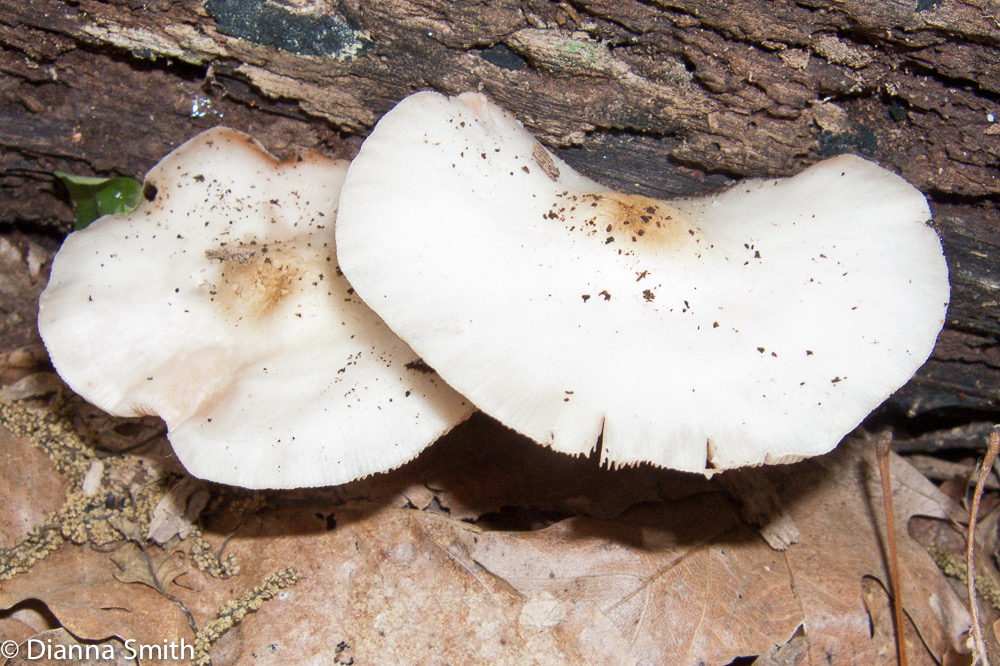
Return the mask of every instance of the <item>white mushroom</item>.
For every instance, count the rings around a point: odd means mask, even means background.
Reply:
[[[900,177],[855,156],[842,156],[821,163],[788,180],[749,180],[712,197],[666,201],[614,192],[578,174],[538,144],[514,118],[475,93],[449,98],[424,92],[404,100],[381,120],[348,170],[337,230],[340,264],[361,297],[449,383],[487,413],[538,442],[575,455],[592,451],[602,434],[602,460],[618,465],[644,461],[681,470],[699,471],[790,461],[829,450],[924,363],[944,322],[949,293],[946,263],[923,196]]]
[[[108,216],[69,236],[53,262],[50,282],[40,301],[39,328],[56,369],[72,388],[94,404],[116,415],[158,414],[167,422],[169,439],[181,462],[194,476],[246,487],[298,487],[341,483],[402,464],[471,413],[471,407],[440,380],[356,296],[336,264],[333,233],[338,201],[348,163],[312,155],[280,164],[255,141],[233,130],[221,128],[205,132],[176,149],[148,173],[144,190],[152,199],[127,216]]]

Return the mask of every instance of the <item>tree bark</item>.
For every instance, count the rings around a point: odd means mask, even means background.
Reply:
[[[106,0],[0,0],[0,191],[4,221],[10,228],[66,231],[71,213],[51,171],[141,176],[169,150],[204,128],[223,123],[251,133],[277,154],[312,149],[349,157],[380,116],[407,94],[427,88],[451,94],[478,89],[514,113],[542,140],[578,169],[611,186],[655,196],[690,194],[724,185],[736,178],[789,175],[817,160],[841,152],[855,152],[901,174],[928,196],[950,265],[953,298],[945,331],[930,362],[894,400],[909,413],[984,418],[1000,398],[1000,265],[996,257],[1000,239],[1000,4],[994,0],[747,0],[729,4],[702,0],[500,0],[489,2],[470,0]]]

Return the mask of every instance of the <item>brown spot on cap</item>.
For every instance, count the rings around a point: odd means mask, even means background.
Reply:
[[[242,245],[234,247],[222,247],[217,250],[206,251],[206,258],[220,261],[222,265],[217,290],[219,308],[235,321],[261,319],[273,312],[295,288],[295,284],[301,277],[298,267],[302,262],[297,252],[289,248],[280,249],[274,246]],[[265,256],[267,249],[272,251]]]
[[[679,250],[694,242],[696,234],[679,210],[668,204],[643,196],[610,192],[580,195],[581,203],[589,202],[591,206],[585,206],[586,216],[572,209],[562,218],[568,228],[583,229],[603,229],[606,235],[601,238],[605,244],[611,243],[618,233],[623,233],[630,241],[625,252],[640,251]]]

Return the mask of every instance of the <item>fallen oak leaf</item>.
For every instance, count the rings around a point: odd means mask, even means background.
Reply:
[[[527,597],[526,607],[543,598],[560,601],[568,608],[586,605],[594,606],[629,644],[628,658],[656,663],[726,663],[739,656],[754,655],[787,641],[801,623],[798,604],[782,554],[768,547],[740,517],[722,492],[668,503],[634,508],[612,522],[582,517],[568,519],[543,530],[524,533],[483,533],[470,550],[475,561]]]
[[[0,589],[0,608],[10,608],[31,599],[37,599],[46,606],[58,623],[74,635],[84,640],[102,640],[112,635],[135,640],[137,645],[163,644],[164,640],[178,643],[182,638],[191,644],[194,634],[188,619],[177,605],[147,585],[126,585],[112,577],[117,566],[109,561],[108,554],[92,548],[66,545],[36,564],[29,574],[14,577]]]
[[[430,511],[338,505],[331,516],[329,502],[304,503],[260,513],[228,542],[250,576],[294,564],[304,577],[285,600],[261,610],[268,633],[235,630],[222,637],[212,652],[225,662],[252,653],[259,664],[279,664],[333,657],[333,645],[346,644],[357,661],[410,661],[433,657],[460,663],[475,658],[508,663],[727,663],[737,656],[768,654],[801,632],[812,662],[871,663],[892,647],[871,637],[871,620],[863,594],[866,579],[885,587],[878,512],[881,504],[873,451],[854,439],[821,460],[765,469],[781,506],[800,529],[802,539],[783,552],[775,551],[741,518],[728,494],[710,486],[697,495],[639,505],[608,521],[578,516],[532,532],[491,531]],[[907,611],[919,633],[909,637],[914,665],[954,649],[970,618],[926,553],[909,538],[900,545]],[[904,463],[893,461],[899,521],[911,514],[946,515],[935,487]],[[451,498],[465,490],[437,476],[429,491]],[[510,481],[489,475],[479,485],[506,484]],[[491,490],[477,490],[489,505]],[[605,484],[621,479],[609,474]],[[597,487],[591,497],[609,490]]]
[[[801,539],[801,534],[792,519],[781,505],[775,490],[764,469],[760,468],[744,468],[731,471],[718,477],[719,482],[728,490],[741,505],[740,515],[743,520],[757,527],[760,534],[774,550],[783,551]]]
[[[186,573],[186,569],[177,562],[176,551],[165,551],[151,555],[148,550],[133,542],[128,542],[111,554],[110,559],[119,569],[112,574],[116,580],[126,583],[141,583],[162,593],[166,593],[170,585],[180,576]]]
[[[262,608],[252,624],[241,625],[222,636],[212,650],[213,662],[240,663],[251,655],[258,666],[303,663],[411,663],[427,662],[515,664],[531,663],[531,653],[518,635],[519,597],[507,584],[495,581],[466,555],[464,535],[480,534],[479,527],[435,513],[382,507],[363,511],[337,507],[337,528],[327,531],[325,519],[316,517],[317,509],[329,507],[327,502],[313,504],[281,507],[256,515],[242,526],[227,546],[242,562],[242,576],[254,580],[268,572],[292,566],[302,573],[298,584]]]
[[[281,590],[294,585],[298,582],[300,574],[295,568],[287,568],[267,575],[258,586],[243,593],[237,598],[226,603],[220,608],[218,616],[197,633],[194,646],[195,654],[192,664],[196,666],[205,666],[211,663],[209,651],[212,644],[233,627],[241,623],[248,614],[257,612],[265,602],[279,594]]]
[[[754,666],[797,666],[803,659],[808,649],[808,641],[800,629],[788,642],[782,645],[777,645],[767,652],[757,657],[754,662]]]
[[[810,658],[815,661],[829,657],[865,662],[872,659],[872,646],[865,643],[871,635],[870,620],[861,603],[859,591],[863,575],[879,581],[885,589],[890,589],[885,559],[885,519],[882,508],[881,485],[872,442],[850,437],[831,454],[787,469],[775,468],[769,473],[784,489],[782,500],[804,535],[802,543],[786,552],[790,567],[795,573],[796,591],[802,603],[807,635],[810,639]],[[921,544],[908,535],[897,534],[904,610],[930,654],[937,660],[950,650],[965,652],[963,636],[971,624],[970,614]],[[915,515],[946,518],[952,509],[951,502],[928,480],[902,458],[892,454],[892,485],[897,525],[905,525]]]
[[[56,472],[54,464],[44,452],[30,443],[29,438],[16,436],[5,428],[0,427],[0,547],[10,548],[36,525],[45,522],[50,515],[58,510],[68,488],[67,482]]]
[[[192,630],[198,632],[198,626],[193,614],[187,605],[167,588],[179,577],[186,572],[186,568],[177,564],[173,557],[181,552],[169,546],[163,551],[153,554],[143,537],[142,530],[137,524],[121,516],[117,516],[110,521],[128,540],[122,547],[113,551],[110,558],[119,571],[112,571],[112,576],[120,582],[143,584],[155,590],[166,599],[177,605],[187,618]]]
[[[671,663],[726,663],[739,656],[757,654],[786,641],[800,624],[804,627],[812,659],[871,664],[884,648],[871,640],[870,617],[862,601],[863,580],[868,577],[887,585],[876,509],[870,498],[879,498],[872,451],[854,439],[827,456],[795,465],[766,470],[790,516],[801,530],[802,540],[780,554],[770,550],[744,525],[720,495],[707,495],[660,506],[637,507],[611,523],[576,517],[536,532],[480,534],[471,550],[474,560],[530,600],[544,593],[571,605],[594,604],[630,642],[630,656]],[[900,549],[906,609],[929,653],[936,658],[960,646],[960,635],[969,627],[969,615],[923,548],[911,539],[904,539]],[[901,520],[915,513],[944,516],[934,485],[898,459],[894,461],[896,505]]]
[[[894,612],[888,591],[882,586],[880,582],[870,577],[863,577],[861,585],[864,605],[871,622],[871,629],[873,650],[876,655],[876,663],[890,664],[895,662],[897,653],[894,620]],[[926,654],[921,648],[913,643],[913,639],[917,637],[916,629],[910,624],[906,628],[905,633],[907,640],[907,655]]]

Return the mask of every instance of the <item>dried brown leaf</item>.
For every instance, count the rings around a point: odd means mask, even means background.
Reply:
[[[177,561],[176,552],[164,551],[153,553],[141,548],[136,543],[129,542],[113,552],[109,558],[119,569],[112,574],[116,579],[125,583],[141,583],[162,593],[167,591],[175,579],[186,572],[186,568]]]
[[[52,393],[64,387],[62,380],[53,372],[37,372],[4,386],[0,387],[0,400],[19,400],[47,395]]]
[[[785,644],[776,646],[761,655],[753,662],[755,666],[795,666],[804,660],[808,651],[808,639],[799,631]]]
[[[68,545],[0,588],[0,608],[34,597],[44,601],[64,626],[83,638],[102,639],[110,635],[152,642],[194,638],[180,601],[200,628],[210,626],[223,606],[273,573],[293,566],[301,575],[296,585],[279,591],[254,614],[222,635],[211,649],[215,663],[408,663],[431,660],[455,663],[725,663],[736,657],[771,653],[799,632],[808,643],[810,662],[873,663],[885,655],[884,630],[873,641],[870,628],[884,619],[881,597],[871,591],[885,587],[880,490],[873,452],[857,442],[848,442],[830,456],[761,471],[772,490],[769,509],[785,515],[799,528],[801,539],[782,553],[774,550],[740,517],[736,504],[720,485],[689,475],[653,469],[602,470],[592,461],[554,455],[481,420],[439,443],[412,466],[341,488],[267,494],[273,504],[247,518],[216,501],[203,512],[200,528],[216,550],[235,557],[242,573],[224,581],[188,566],[184,587],[173,584],[167,559],[141,561],[139,543],[155,554],[162,551],[145,541],[149,526],[121,522],[118,527],[135,542],[111,555]],[[920,637],[911,639],[919,659],[944,654],[968,625],[968,616],[924,549],[905,535],[900,542],[906,610]],[[898,523],[915,514],[944,517],[948,500],[903,461],[892,462]],[[487,529],[509,507],[524,512],[523,526],[549,526],[531,531]],[[169,586],[171,600],[146,586]],[[146,585],[129,585],[114,579],[116,574]],[[143,580],[142,564],[154,572]]]
[[[885,557],[881,487],[872,445],[849,438],[835,452],[806,463],[772,470],[775,477],[784,478],[782,498],[803,534],[802,541],[786,553],[805,620],[806,635],[810,638],[810,658],[815,663],[828,658],[864,664],[877,655],[870,641],[870,620],[859,599],[862,576],[870,576],[889,589]],[[908,535],[897,534],[904,608],[931,654],[939,658],[951,647],[962,648],[961,634],[968,629],[972,618],[923,547]],[[905,525],[914,514],[945,519],[952,504],[935,486],[897,455],[891,462],[896,525]]]
[[[885,621],[888,610],[879,487],[873,452],[855,441],[819,460],[767,470],[783,505],[800,529],[803,539],[783,552],[773,551],[739,516],[732,501],[721,491],[634,507],[612,521],[577,516],[537,531],[492,533],[428,511],[337,509],[333,530],[327,514],[304,506],[262,516],[229,543],[249,572],[294,565],[302,571],[302,580],[279,603],[260,609],[267,634],[242,628],[222,638],[216,650],[233,661],[251,654],[262,663],[287,663],[321,657],[333,659],[336,645],[347,645],[357,662],[402,660],[431,655],[458,663],[487,659],[534,660],[540,663],[725,663],[738,656],[768,653],[803,627],[812,662],[871,663],[895,657]],[[900,537],[905,608],[915,630],[909,638],[912,663],[925,663],[961,647],[960,635],[968,626],[968,615],[926,552],[912,538]],[[943,516],[942,498],[928,481],[899,459],[893,461],[895,502],[901,523],[914,513]],[[873,621],[880,629],[875,641],[870,633]],[[259,549],[260,539],[268,539],[269,549]]]
[[[177,535],[183,541],[190,533],[194,522],[208,503],[210,496],[205,483],[191,477],[185,477],[171,488],[155,508],[146,538],[162,545]]]
[[[39,632],[26,623],[16,618],[10,617],[0,618],[0,638],[5,641],[10,640],[20,643],[35,635]]]
[[[9,386],[26,377],[49,367],[49,360],[44,346],[41,342],[37,342],[0,353],[0,388]]]
[[[30,444],[28,438],[16,437],[0,426],[0,547],[9,547],[18,539],[24,536],[36,525],[44,521],[49,514],[60,507],[67,490],[67,483],[55,470],[55,466],[45,453]]]
[[[28,599],[40,599],[65,629],[81,639],[101,641],[111,636],[134,640],[136,645],[162,645],[164,641],[179,643],[182,638],[189,644],[193,643],[194,635],[184,614],[177,605],[146,585],[132,585],[120,582],[113,575],[118,568],[110,559],[108,553],[70,545],[61,548],[36,564],[29,573],[12,578],[0,588],[0,608],[8,608]],[[152,660],[143,664],[174,664],[178,662]],[[205,610],[203,617],[206,621],[214,611]]]
[[[768,477],[766,470],[759,468],[750,468],[731,471],[720,476],[719,480],[729,491],[740,504],[740,516],[747,522],[759,528],[760,534],[774,550],[783,551],[800,539],[801,534],[790,515],[783,508],[772,483]]]
[[[865,608],[871,623],[871,641],[874,663],[889,666],[897,663],[898,658],[892,604],[889,594],[879,581],[869,577],[863,577],[861,586]],[[920,639],[912,623],[907,623],[905,628],[907,649],[910,663],[932,665],[936,663],[920,643]]]
[[[567,610],[586,605],[599,611],[608,627],[625,639],[631,660],[653,663],[727,663],[738,656],[758,654],[787,641],[803,621],[784,555],[768,547],[740,517],[723,492],[632,510],[613,522],[576,517],[540,531],[525,533],[488,533],[480,535],[470,551],[475,561],[519,591],[529,602],[542,598],[558,600]]]

